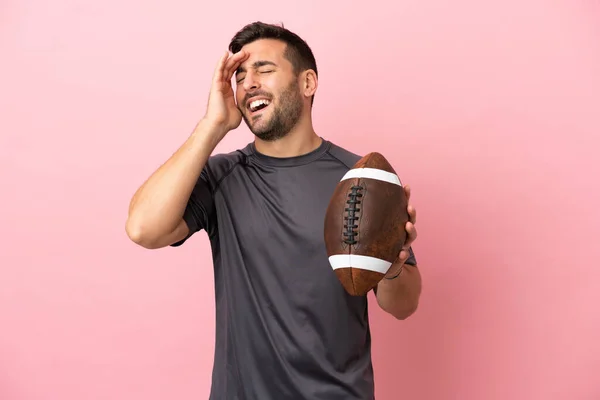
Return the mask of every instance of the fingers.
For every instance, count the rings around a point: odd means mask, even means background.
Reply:
[[[213,81],[216,82],[220,81],[223,79],[223,75],[224,67],[228,58],[229,58],[229,51],[226,51],[221,57],[218,62],[215,68],[213,77]]]
[[[416,224],[416,211],[414,207],[410,204],[411,191],[411,187],[409,185],[405,185],[403,188],[404,190],[408,206],[407,209],[408,212],[410,217],[410,221],[411,221]]]
[[[413,206],[409,204],[407,208],[407,209],[409,216],[409,220],[414,224],[416,224],[416,210]]]
[[[399,254],[397,258],[394,260],[393,264],[401,264],[399,265],[405,264],[405,263],[408,259],[410,256],[410,251],[409,253],[408,249],[402,249]]]
[[[406,262],[410,255],[408,249],[402,249],[400,253],[398,258],[398,262],[402,264],[403,264]]]
[[[410,221],[414,224],[416,224],[416,210],[410,203],[411,192],[411,188],[408,184],[403,187],[404,190],[408,205],[407,207],[407,211],[409,215],[409,221]]]
[[[409,219],[404,228],[407,234],[403,247],[403,251],[407,251],[417,237],[417,232],[415,227],[417,216],[415,207],[408,203],[407,208]],[[404,191],[408,202],[410,201],[411,189],[409,185],[404,185]]]
[[[409,250],[408,249],[416,239],[417,237],[417,231],[414,224],[411,222],[407,222],[405,226],[405,228],[407,235],[405,241],[405,242],[402,248],[405,250]]]
[[[220,60],[217,68],[217,72],[215,75],[215,81],[230,82],[235,72],[241,64],[243,62],[248,58],[249,54],[244,51],[241,51],[232,55],[229,55],[229,52]]]

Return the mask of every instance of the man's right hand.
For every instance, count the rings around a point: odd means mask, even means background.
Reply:
[[[237,69],[249,56],[247,52],[241,51],[231,56],[228,51],[220,59],[215,69],[211,86],[207,108],[204,119],[209,125],[220,128],[222,135],[219,140],[229,131],[237,128],[240,124],[242,119],[242,115],[236,104],[234,91],[231,83],[233,75]]]
[[[199,180],[200,175],[212,152],[219,142],[229,131],[238,127],[241,122],[242,116],[236,104],[235,97],[231,82],[233,76],[239,65],[249,57],[244,51],[231,56],[227,53],[220,59],[215,71],[210,91],[209,100],[206,113],[185,143],[138,188],[131,201],[126,226],[127,233],[134,242],[146,248],[160,248],[181,240],[189,233],[189,228],[183,218],[190,197]],[[204,187],[197,190],[209,190]]]

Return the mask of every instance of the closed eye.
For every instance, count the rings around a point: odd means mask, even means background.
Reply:
[[[259,71],[260,74],[265,74],[274,72],[274,70],[268,70],[264,71]],[[236,83],[241,83],[244,79],[244,77],[243,77],[236,79]]]

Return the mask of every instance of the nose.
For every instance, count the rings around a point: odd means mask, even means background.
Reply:
[[[250,91],[258,89],[260,86],[259,80],[257,79],[255,74],[250,71],[248,72],[247,72],[244,78],[243,86],[245,91]]]

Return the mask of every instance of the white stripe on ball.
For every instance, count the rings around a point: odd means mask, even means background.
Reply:
[[[355,178],[363,178],[374,179],[402,186],[400,179],[397,175],[383,170],[372,168],[356,168],[350,170],[344,175],[340,181]]]
[[[384,274],[388,271],[392,263],[384,260],[373,257],[361,255],[341,254],[337,255],[333,255],[329,257],[329,262],[334,270],[341,268],[349,268],[349,267],[371,271],[378,272]]]

